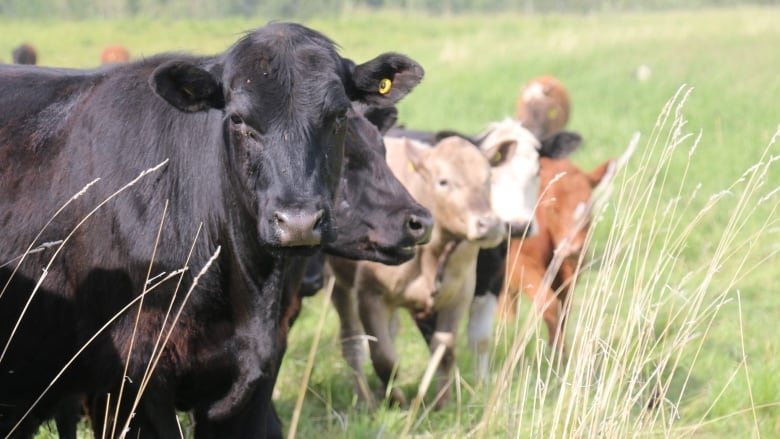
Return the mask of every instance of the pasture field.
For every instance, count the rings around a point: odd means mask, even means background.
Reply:
[[[372,417],[356,406],[348,367],[340,357],[337,317],[321,296],[308,300],[294,328],[274,399],[288,431],[313,345],[317,351],[297,429],[300,438],[428,437],[432,438],[575,437],[780,437],[780,259],[779,186],[777,133],[780,121],[780,8],[747,8],[601,15],[494,15],[434,17],[359,11],[347,16],[305,22],[339,42],[345,55],[361,61],[387,50],[404,52],[424,64],[425,81],[400,105],[400,120],[410,128],[450,128],[476,134],[490,122],[512,114],[522,82],[547,72],[559,77],[571,92],[573,113],[568,128],[582,133],[586,143],[571,159],[587,170],[625,150],[635,132],[641,133],[633,156],[617,178],[610,198],[594,226],[588,269],[578,278],[567,335],[571,353],[567,364],[556,364],[545,344],[546,336],[525,300],[517,322],[498,323],[490,382],[476,383],[463,334],[452,402],[442,411],[381,408]],[[127,46],[134,58],[172,49],[207,54],[223,50],[245,30],[267,22],[267,16],[213,21],[162,21],[146,19],[77,22],[0,20],[0,59],[9,60],[11,48],[26,40],[37,47],[41,64],[68,67],[94,67],[104,44],[119,42]],[[405,314],[397,340],[403,360],[399,384],[413,397],[430,355]],[[641,64],[650,67],[651,77],[639,82],[634,73]],[[315,337],[323,309],[327,312],[317,345]],[[38,437],[57,435],[43,428]]]

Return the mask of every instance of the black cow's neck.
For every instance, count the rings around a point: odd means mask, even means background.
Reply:
[[[219,400],[210,406],[208,413],[209,418],[216,420],[224,419],[240,410],[252,394],[260,379],[270,374],[279,354],[278,332],[280,316],[280,301],[285,279],[285,258],[283,254],[268,250],[260,244],[255,227],[246,228],[248,212],[238,208],[228,212],[229,224],[225,231],[227,252],[221,264],[221,269],[229,287],[224,293],[228,300],[229,315],[234,331],[223,352],[236,374],[227,393]]]

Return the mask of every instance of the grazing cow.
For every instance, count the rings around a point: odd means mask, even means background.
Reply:
[[[576,273],[580,265],[591,221],[592,191],[607,175],[611,175],[614,167],[613,161],[604,162],[588,174],[566,159],[557,160],[541,158],[541,184],[539,204],[536,214],[538,233],[525,239],[511,239],[507,256],[505,288],[498,298],[498,315],[507,318],[514,318],[520,291],[533,300],[536,311],[542,315],[548,330],[550,346],[556,348],[565,355],[565,329],[566,305]]]
[[[395,177],[385,161],[385,148],[381,134],[396,121],[395,108],[367,108],[361,105],[353,105],[354,110],[350,112],[344,157],[344,169],[334,209],[334,221],[338,229],[343,230],[334,243],[324,246],[323,251],[329,254],[396,265],[406,261],[414,256],[414,247],[429,241],[433,222],[430,213],[417,203]],[[283,355],[286,344],[286,335],[298,315],[303,297],[314,294],[321,286],[324,254],[320,253],[296,265],[299,270],[306,269],[306,273],[296,272],[289,276],[282,302],[280,341]],[[252,399],[238,414],[220,422],[212,422],[202,413],[196,412],[196,438],[245,437],[263,437],[263,424],[256,414],[261,412],[262,397]],[[281,422],[272,409],[267,420],[267,437],[282,438]],[[256,389],[257,394],[272,391],[275,375]],[[276,367],[281,364],[281,354]]]
[[[388,148],[388,162],[392,170],[416,200],[429,209],[433,215],[434,227],[431,241],[418,249],[414,259],[399,266],[389,266],[371,262],[354,262],[336,258],[328,258],[330,267],[336,279],[333,294],[333,300],[341,321],[341,340],[344,357],[354,372],[356,392],[363,401],[373,408],[373,399],[362,371],[362,343],[359,337],[362,332],[377,339],[369,346],[375,371],[386,387],[391,382],[399,364],[393,342],[394,327],[397,323],[395,315],[399,308],[406,308],[415,313],[426,313],[436,310],[440,315],[434,336],[429,340],[432,351],[443,343],[446,352],[437,372],[440,395],[436,404],[440,406],[447,400],[449,375],[454,361],[455,337],[459,321],[473,294],[474,266],[480,246],[496,245],[501,241],[503,225],[490,208],[490,166],[487,160],[471,143],[460,137],[448,137],[432,148],[408,139],[384,138]],[[405,398],[400,389],[393,388],[390,395],[396,403],[405,404]]]
[[[12,61],[14,64],[35,65],[37,62],[37,53],[34,47],[28,43],[24,43],[12,50]]]
[[[239,410],[262,378],[273,373],[279,350],[280,303],[286,278],[299,258],[339,239],[333,224],[333,201],[341,177],[343,145],[351,102],[391,106],[421,80],[422,70],[415,62],[399,54],[384,54],[360,66],[338,55],[332,40],[310,29],[290,23],[273,23],[248,34],[223,53],[209,58],[167,53],[107,70],[69,70],[8,66],[0,68],[0,215],[0,331],[0,434],[28,434],[64,400],[75,394],[111,395],[108,423],[130,424],[128,435],[165,438],[179,435],[174,408],[203,410],[216,419]],[[105,405],[92,406],[99,432]],[[170,336],[165,350],[158,348]]]
[[[571,109],[569,95],[564,85],[555,77],[548,75],[542,75],[525,84],[516,105],[516,118],[540,139],[545,140],[561,132],[568,121]]]
[[[108,45],[102,50],[100,58],[103,65],[107,64],[111,64],[127,62],[130,60],[130,55],[128,49],[122,45],[118,44],[112,44]]]

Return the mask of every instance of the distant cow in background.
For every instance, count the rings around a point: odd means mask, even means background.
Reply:
[[[35,65],[37,62],[37,53],[34,47],[28,43],[24,43],[12,50],[12,61],[14,64],[18,64]]]
[[[565,355],[565,332],[566,306],[575,276],[580,266],[590,225],[593,189],[614,172],[614,162],[610,160],[603,163],[590,172],[583,171],[566,158],[557,160],[542,158],[541,165],[539,206],[536,212],[537,234],[528,238],[511,240],[507,257],[505,286],[498,298],[498,314],[504,318],[515,318],[518,296],[520,291],[533,300],[536,311],[543,316],[549,335],[549,344]]]
[[[569,120],[571,109],[568,91],[560,81],[551,75],[542,75],[530,81],[524,85],[516,104],[516,119],[543,141],[561,132]]]
[[[102,50],[100,58],[101,60],[101,64],[109,64],[120,63],[129,61],[130,57],[128,49],[122,45],[118,44],[112,44],[107,46]]]

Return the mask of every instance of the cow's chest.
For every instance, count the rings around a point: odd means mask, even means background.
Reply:
[[[435,298],[435,308],[439,309],[450,306],[455,303],[460,303],[463,301],[470,301],[474,292],[476,277],[476,264],[479,247],[475,244],[467,242],[462,242],[453,250],[439,276],[438,288]]]

